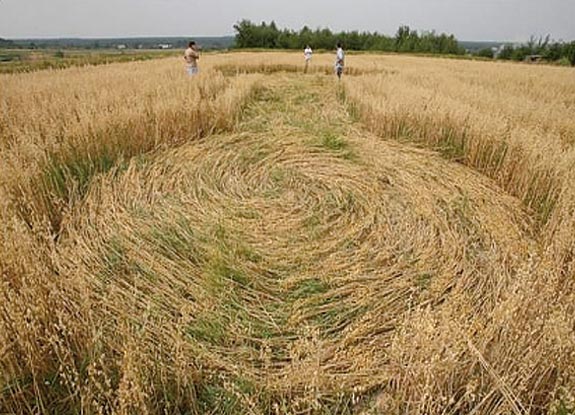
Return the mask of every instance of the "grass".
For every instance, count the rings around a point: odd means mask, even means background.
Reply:
[[[145,239],[150,239],[155,244],[160,253],[169,259],[176,260],[179,258],[185,258],[189,261],[197,261],[200,256],[197,239],[191,224],[187,222],[185,218],[181,218],[176,224],[171,224],[152,228],[148,237],[144,236]]]
[[[432,281],[433,277],[433,275],[429,273],[425,273],[417,275],[415,282],[417,287],[422,291],[424,291],[428,289]]]
[[[413,82],[409,71],[386,77],[349,78],[344,85],[345,91],[342,96],[351,112],[376,133],[387,137],[418,143],[436,150],[445,158],[466,164],[497,180],[500,185],[535,212],[542,227],[550,218],[556,199],[555,189],[562,185],[555,181],[566,174],[555,170],[549,174],[548,166],[558,166],[557,161],[540,162],[535,160],[555,157],[562,153],[565,143],[569,143],[573,134],[572,126],[565,125],[565,114],[544,110],[552,102],[542,97],[559,85],[551,76],[525,95],[525,107],[513,104],[513,97],[523,93],[514,88],[523,82],[531,84],[532,68],[516,68],[510,65],[496,76],[492,65],[472,64],[447,65],[429,61],[429,70],[436,68],[438,72],[419,74],[418,84]],[[458,66],[470,69],[460,78],[452,72]],[[565,97],[572,93],[564,90]],[[485,73],[480,71],[479,66],[483,67]],[[559,76],[567,75],[556,71]]]
[[[321,146],[330,150],[337,151],[342,150],[346,148],[346,144],[344,140],[336,135],[328,132],[322,135],[321,140]]]
[[[199,409],[204,413],[217,413],[229,415],[243,412],[236,396],[226,389],[222,387],[212,386],[207,386],[201,390],[198,397],[199,401]]]
[[[57,118],[32,127],[32,146],[38,146],[36,153],[29,156],[30,160],[20,160],[24,164],[35,163],[38,176],[23,187],[18,183],[12,193],[28,193],[25,203],[21,203],[25,197],[15,201],[24,220],[30,224],[33,220],[34,210],[42,209],[49,218],[55,235],[59,233],[62,219],[61,206],[74,204],[83,199],[93,179],[112,170],[118,175],[129,166],[129,161],[140,167],[146,154],[164,145],[177,145],[190,140],[198,139],[215,131],[229,129],[246,102],[257,89],[255,83],[248,83],[237,89],[229,90],[229,83],[217,77],[213,80],[189,85],[188,91],[190,95],[180,94],[152,103],[149,99],[143,100],[140,107],[125,107],[115,95],[97,111],[80,115],[75,107],[68,108],[74,115],[75,122],[69,123],[65,109]],[[13,125],[14,120],[22,116],[17,107],[12,107],[13,118],[7,115],[8,125]],[[42,143],[47,131],[55,135],[53,143]],[[187,116],[190,123],[178,125],[174,124],[174,119]],[[111,109],[121,115],[111,120],[107,114]],[[77,128],[66,131],[71,123]],[[80,93],[77,89],[71,93],[75,97]],[[188,113],[190,105],[196,109]],[[195,103],[188,102],[191,95]],[[175,80],[172,88],[179,84]],[[63,79],[67,75],[57,75]],[[94,89],[93,94],[101,93]]]
[[[60,50],[55,51],[49,50],[19,50],[17,51],[2,51],[0,54],[0,74],[5,73],[21,73],[45,70],[58,70],[71,67],[91,65],[92,66],[126,62],[143,61],[168,57],[174,55],[174,52],[168,53],[161,51],[154,51],[122,52],[106,50],[104,51],[68,51],[64,52]]]
[[[573,119],[567,115],[575,102],[575,84],[564,69],[396,56],[352,55],[341,83],[332,75],[332,55],[316,54],[310,73],[303,75],[300,55],[285,53],[231,53],[202,58],[202,74],[189,80],[177,58],[0,76],[0,276],[0,413],[243,413],[247,414],[486,413],[572,413],[574,326],[574,266]]]
[[[302,281],[294,287],[290,294],[290,299],[294,300],[303,299],[314,296],[320,294],[324,294],[329,291],[329,286],[324,282],[315,278]]]
[[[575,409],[571,407],[563,401],[560,401],[557,406],[554,412],[554,415],[571,415],[575,413]]]
[[[222,345],[227,337],[227,328],[225,323],[215,316],[208,316],[202,317],[200,316],[195,322],[188,327],[187,334],[196,341],[207,343],[213,345]]]

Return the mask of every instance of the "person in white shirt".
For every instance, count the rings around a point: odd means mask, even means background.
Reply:
[[[337,46],[336,56],[335,69],[338,79],[341,79],[341,76],[343,72],[344,66],[345,54],[342,47],[341,43],[338,43]]]
[[[305,64],[304,73],[307,73],[308,67],[312,57],[313,52],[310,46],[308,44],[304,50]]]

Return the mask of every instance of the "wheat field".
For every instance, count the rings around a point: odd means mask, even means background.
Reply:
[[[573,69],[386,55],[349,55],[341,82],[333,74],[333,55],[316,54],[306,74],[299,53],[204,54],[199,77],[187,78],[180,58],[2,75],[0,81],[0,413],[49,414],[570,414],[575,410],[575,81]]]

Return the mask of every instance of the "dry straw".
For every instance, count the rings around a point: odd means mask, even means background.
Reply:
[[[565,115],[575,106],[575,85],[561,69],[397,57],[349,56],[347,64],[354,76],[339,83],[331,73],[332,55],[316,55],[306,76],[293,53],[238,53],[204,57],[201,76],[189,80],[175,59],[0,77],[1,182],[0,285],[0,413],[359,413],[516,414],[566,411],[573,406],[575,348],[573,299],[575,196],[571,188],[573,121]]]

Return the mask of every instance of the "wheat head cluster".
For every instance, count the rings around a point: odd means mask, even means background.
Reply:
[[[180,58],[0,75],[0,413],[167,414],[239,413],[252,414],[567,414],[575,408],[575,74],[568,68],[388,55],[349,54],[341,83],[333,74],[333,55],[317,54],[304,75],[303,57],[293,53],[226,53],[201,56],[199,76],[187,78]]]

